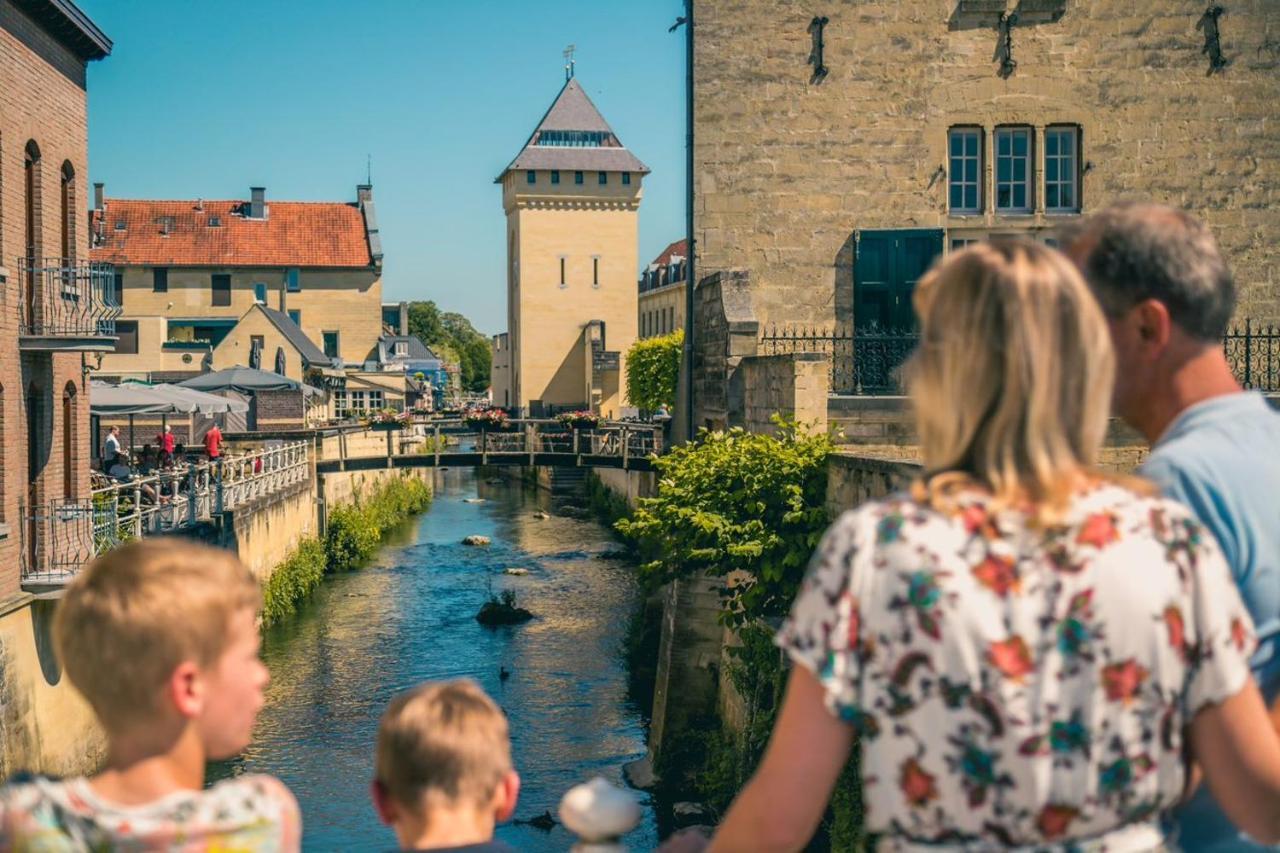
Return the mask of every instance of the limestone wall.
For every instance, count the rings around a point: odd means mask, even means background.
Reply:
[[[750,432],[770,434],[777,431],[772,418],[776,413],[796,421],[803,428],[816,434],[828,432],[828,381],[829,357],[819,353],[797,353],[785,355],[744,357],[739,366],[742,377],[743,400],[742,409],[742,426]]]
[[[1034,161],[1034,211],[1018,217],[991,213],[955,217],[948,212],[947,131],[958,124],[983,128],[985,153],[981,178],[990,200],[993,177],[990,134],[998,124],[1030,125],[1040,140],[1047,125],[1070,124],[1081,129],[1081,196],[1085,214],[1124,196],[1145,196],[1187,207],[1208,221],[1233,264],[1242,295],[1239,313],[1274,322],[1280,315],[1280,201],[1280,19],[1275,0],[1238,0],[1219,21],[1226,67],[1210,75],[1202,18],[1208,3],[1188,0],[1109,0],[982,3],[994,13],[966,16],[958,0],[868,0],[811,4],[757,0],[697,0],[695,15],[695,234],[698,271],[745,269],[762,285],[757,307],[761,322],[851,320],[856,230],[874,228],[942,228],[949,240],[1012,231],[1048,232],[1061,218],[1044,212],[1042,157]],[[1020,19],[1011,31],[1013,74],[1000,76],[998,12],[1016,10]],[[815,80],[810,23],[823,15],[826,77]],[[1034,13],[1034,8],[1063,10],[1060,17]]]
[[[90,771],[98,767],[105,755],[105,741],[89,706],[70,684],[54,656],[52,640],[52,621],[56,602],[31,599],[30,595],[18,595],[0,604],[0,730],[0,779],[21,770],[61,775],[74,775]]]

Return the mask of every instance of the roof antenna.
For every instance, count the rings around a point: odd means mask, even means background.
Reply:
[[[366,184],[372,186],[371,169],[371,154],[367,154],[367,165]]]
[[[574,77],[575,64],[574,55],[575,49],[575,45],[571,44],[562,52],[566,63],[564,67],[566,75],[566,82]]]

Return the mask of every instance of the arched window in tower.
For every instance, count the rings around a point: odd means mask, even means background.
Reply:
[[[68,382],[65,387],[62,402],[62,422],[61,426],[63,482],[63,497],[68,503],[76,499],[76,478],[75,474],[76,460],[75,448],[77,447],[77,392],[74,382]]]
[[[76,177],[74,167],[67,161],[62,164],[60,188],[60,255],[62,266],[74,265],[76,253]]]
[[[24,255],[30,266],[34,266],[40,250],[40,225],[41,201],[40,197],[41,185],[40,175],[41,169],[41,157],[39,148],[34,140],[29,140],[25,147],[24,166]]]

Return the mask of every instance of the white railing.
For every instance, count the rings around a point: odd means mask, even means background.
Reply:
[[[257,499],[274,494],[310,479],[309,444],[303,441],[224,458],[218,461],[187,464],[94,489],[92,495],[95,553],[100,554],[130,539],[160,534],[192,526]]]

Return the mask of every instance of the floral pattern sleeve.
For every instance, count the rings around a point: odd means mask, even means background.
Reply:
[[[795,663],[811,671],[823,685],[828,710],[847,722],[856,723],[861,715],[859,689],[863,649],[860,630],[859,590],[871,559],[869,541],[862,533],[866,512],[851,511],[846,513],[827,531],[813,557],[790,614],[777,635],[776,641]]]
[[[1197,521],[1188,518],[1181,522],[1187,527],[1190,546],[1184,559],[1189,579],[1189,603],[1195,622],[1195,634],[1189,651],[1190,670],[1184,698],[1184,718],[1189,722],[1196,712],[1209,705],[1222,702],[1241,691],[1250,675],[1249,660],[1256,647],[1255,629],[1224,557],[1215,540]]]

